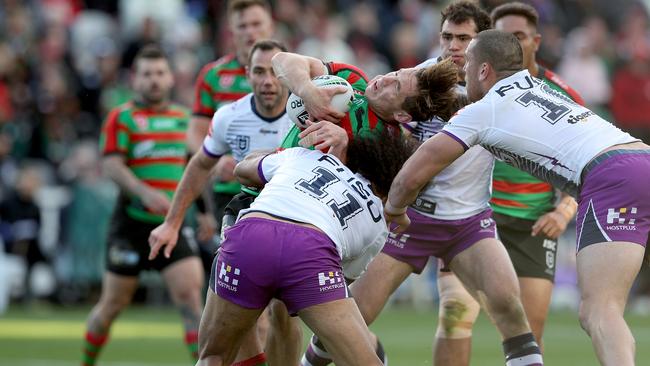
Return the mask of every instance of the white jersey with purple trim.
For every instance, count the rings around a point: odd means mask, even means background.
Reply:
[[[275,148],[279,146],[292,124],[286,113],[274,118],[264,118],[257,112],[254,101],[253,94],[249,94],[234,102],[221,107],[217,110],[212,119],[209,131],[203,142],[203,149],[209,156],[218,157],[230,153],[239,162],[249,153],[255,150]]]
[[[344,274],[348,278],[358,278],[365,269],[372,258],[382,249],[388,234],[383,215],[383,208],[381,200],[373,194],[368,181],[361,176],[352,172],[334,156],[317,151],[300,148],[291,148],[278,153],[268,155],[260,163],[258,169],[261,179],[268,182],[249,208],[240,212],[240,216],[251,211],[259,211],[298,222],[311,224],[319,228],[334,242],[341,257]]]
[[[600,152],[606,148],[619,144],[639,141],[598,116],[588,109],[577,104],[567,97],[554,90],[541,80],[531,76],[527,70],[523,70],[496,83],[481,100],[469,105],[458,112],[444,128],[443,132],[454,138],[466,148],[476,145],[480,145],[505,162],[551,184],[556,188],[576,197],[581,183],[581,173],[586,164]]]
[[[424,215],[437,219],[446,220],[456,220],[473,216],[489,208],[489,202],[491,195],[491,184],[494,159],[492,155],[480,146],[476,146],[471,149],[453,163],[438,174],[420,193],[413,207]],[[413,125],[412,136],[422,142],[423,142],[442,130],[447,123],[437,116],[428,121],[418,122]],[[416,67],[427,67],[439,62],[439,58],[432,58],[422,63]],[[465,88],[458,84],[457,93],[465,93]],[[425,208],[431,206],[431,211]]]

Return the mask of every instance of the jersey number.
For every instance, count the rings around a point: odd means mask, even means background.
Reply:
[[[529,91],[515,99],[517,102],[527,108],[531,103],[542,109],[545,112],[541,115],[544,119],[553,125],[556,123],[570,111],[569,107],[563,104],[559,104],[551,100]]]
[[[302,179],[296,182],[296,188],[313,196],[319,199],[323,199],[330,195],[326,191],[327,187],[341,180],[330,171],[323,167],[318,167],[312,171],[316,174],[311,180]],[[343,229],[348,228],[348,221],[363,210],[363,208],[357,199],[347,190],[342,193],[345,202],[338,203],[332,198],[326,203],[333,211],[336,218]],[[368,207],[372,206],[372,200],[369,200]],[[354,190],[358,192],[360,191],[355,185]],[[371,215],[374,221],[376,215]],[[361,195],[364,199],[367,196]],[[380,214],[378,219],[381,219]]]

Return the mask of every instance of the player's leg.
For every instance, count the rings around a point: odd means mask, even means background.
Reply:
[[[468,290],[481,304],[496,325],[503,338],[504,352],[508,366],[531,365],[542,364],[541,353],[528,324],[520,299],[519,288],[514,269],[505,249],[497,239],[487,238],[479,241],[454,257],[450,264],[451,268]]]
[[[547,317],[553,289],[553,284],[550,280],[542,278],[524,277],[519,277],[519,283],[520,287],[522,304],[531,329],[541,349],[542,349],[544,327]]]
[[[102,283],[102,289],[100,298],[98,302],[91,311],[87,321],[87,328],[85,338],[82,365],[86,366],[95,365],[96,360],[101,349],[106,343],[112,323],[120,313],[131,301],[138,284],[138,280],[137,276],[126,276],[113,273],[107,271],[104,275]]]
[[[609,242],[589,245],[580,250],[577,256],[578,281],[581,292],[580,317],[580,323],[591,338],[597,356],[601,364],[622,366],[634,364],[635,342],[632,334],[623,317],[629,291],[642,263],[645,248],[637,244],[626,242]]]
[[[319,338],[329,351],[335,363],[340,366],[351,365],[383,365],[375,353],[374,347],[366,325],[353,299],[347,298],[332,301],[308,307],[299,311],[299,316]]]
[[[265,352],[270,365],[299,365],[302,348],[302,327],[299,318],[289,316],[287,308],[281,301],[275,299],[268,305],[270,325],[266,341]]]
[[[437,281],[439,293],[439,319],[434,341],[434,365],[443,366],[468,366],[470,361],[472,329],[480,310],[480,305],[470,294],[459,280],[452,272],[444,271],[439,271]]]
[[[204,274],[202,264],[200,258],[195,256],[190,256],[179,260],[169,265],[161,272],[170,294],[172,300],[180,312],[183,324],[185,335],[185,342],[192,356],[196,360],[198,357],[198,331],[202,309],[202,294]]]
[[[350,290],[366,324],[370,324],[374,321],[385,305],[391,295],[399,286],[413,271],[413,267],[407,263],[396,259],[382,252],[371,261],[366,272],[350,286]],[[319,341],[318,337],[312,337],[307,349],[301,361],[303,366],[322,366],[331,363],[331,358],[323,343]],[[376,347],[384,357],[383,352],[383,347],[377,339]]]
[[[255,322],[264,309],[248,309],[222,298],[209,289],[204,310],[201,319],[199,331],[199,360],[196,366],[226,366],[232,364],[247,334],[255,333]]]

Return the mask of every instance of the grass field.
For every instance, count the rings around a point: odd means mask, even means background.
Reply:
[[[14,307],[0,318],[0,366],[50,366],[77,365],[80,359],[81,343],[88,308],[65,309],[55,308],[44,308],[28,311]],[[103,351],[99,365],[110,366],[160,365],[165,366],[191,365],[188,354],[182,343],[182,332],[178,316],[171,308],[151,308],[135,307],[126,311],[114,326],[110,342]],[[394,307],[386,310],[371,328],[380,336],[389,356],[389,364],[393,366],[409,365],[431,365],[431,341],[434,330],[436,315],[434,311],[418,312],[409,308]],[[585,366],[597,365],[589,340],[579,327],[576,314],[571,312],[551,313],[545,339],[545,360],[547,365]],[[472,365],[503,365],[500,341],[495,329],[482,315],[474,333]],[[650,365],[650,318],[630,315],[627,320],[632,326],[637,342],[637,365]]]

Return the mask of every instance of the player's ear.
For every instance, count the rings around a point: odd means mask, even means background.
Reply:
[[[412,117],[410,114],[403,110],[399,110],[399,111],[393,113],[394,120],[401,124],[406,123],[412,121]]]
[[[486,62],[483,62],[479,67],[478,75],[478,79],[479,81],[483,81],[487,79],[489,75],[491,69],[491,65]]]

